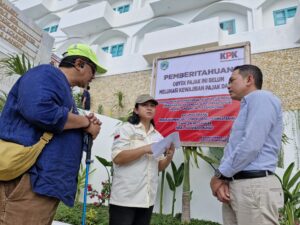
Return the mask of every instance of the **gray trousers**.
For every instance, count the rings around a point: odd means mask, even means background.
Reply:
[[[280,183],[278,179],[274,174],[269,176],[260,178],[244,179],[236,180],[229,182],[230,200],[231,198],[230,204],[223,204],[222,210],[223,214],[223,224],[226,225],[279,225],[278,218],[279,220],[279,209],[283,207],[284,202],[283,191]]]

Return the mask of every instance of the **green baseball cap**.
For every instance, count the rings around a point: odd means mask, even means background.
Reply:
[[[101,66],[99,65],[98,60],[96,54],[88,45],[79,43],[77,44],[73,44],[69,46],[64,56],[83,56],[87,58],[91,61],[96,65],[96,71],[101,74],[107,72],[107,70]]]

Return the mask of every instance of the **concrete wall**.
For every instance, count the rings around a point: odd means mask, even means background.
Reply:
[[[257,54],[252,55],[252,63],[259,66],[262,70],[264,75],[264,83],[263,88],[269,90],[270,90],[280,97],[283,103],[284,111],[298,109],[300,109],[300,52],[300,48],[292,48],[294,49],[289,49],[278,51],[269,52]]]
[[[138,95],[144,93],[150,93],[151,71],[147,71],[142,71],[131,73],[112,76],[105,76],[96,78],[91,84],[91,91],[90,89],[91,97],[91,109],[96,112],[100,103],[104,109],[103,114],[117,118],[121,116],[126,116],[129,110],[133,109],[135,100]],[[118,103],[117,98],[114,94],[120,91],[124,94],[124,109],[120,110],[114,106]]]

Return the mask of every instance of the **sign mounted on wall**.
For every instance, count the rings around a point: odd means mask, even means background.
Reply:
[[[50,61],[52,47],[54,42],[54,38],[50,36],[35,24],[33,20],[31,20],[27,17],[19,10],[6,0],[0,0],[0,51],[5,54],[23,53],[32,61],[36,64],[43,63],[49,63]]]
[[[250,63],[250,46],[248,42],[242,44],[213,48],[208,50],[195,52],[189,54],[164,58],[158,58],[154,64],[152,85],[153,83],[152,93],[159,103],[157,110],[155,119],[156,129],[165,136],[175,131],[179,132],[182,145],[224,146],[228,140],[230,130],[239,110],[239,102],[231,100],[227,88],[228,81],[235,66]]]

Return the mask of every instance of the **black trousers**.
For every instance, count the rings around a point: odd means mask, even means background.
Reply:
[[[126,207],[109,204],[109,225],[150,225],[150,222],[153,209],[153,206],[152,206],[148,208]]]

